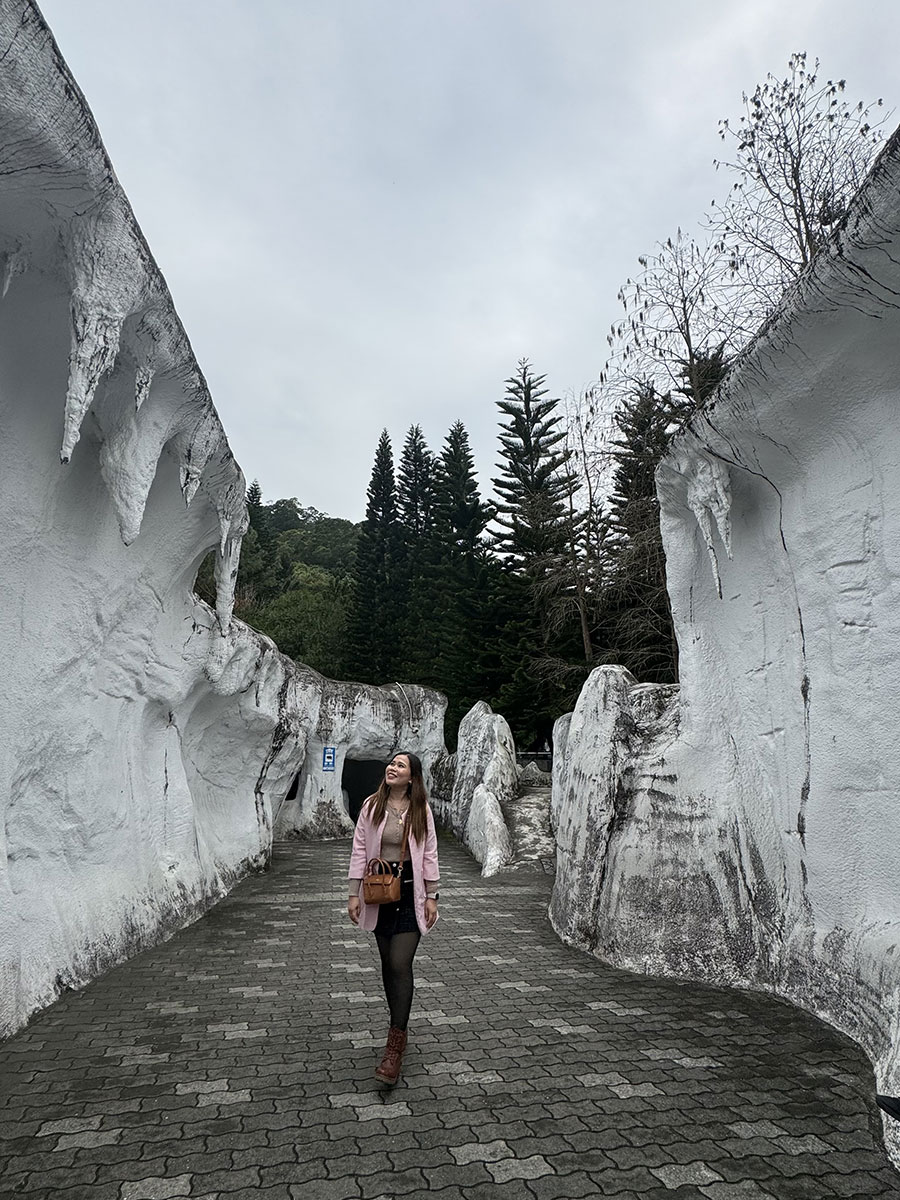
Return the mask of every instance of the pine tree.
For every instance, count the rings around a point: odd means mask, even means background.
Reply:
[[[261,609],[278,594],[279,584],[272,537],[268,525],[265,507],[262,503],[262,492],[258,481],[254,479],[248,488],[246,495],[250,524],[242,544],[239,570],[235,590],[235,613],[242,619],[256,626]]]
[[[404,545],[414,547],[423,541],[433,524],[435,495],[435,458],[425,442],[421,429],[418,425],[412,425],[408,431],[401,457],[397,483],[397,509]]]
[[[675,389],[678,394],[687,398],[687,403],[680,406],[680,415],[684,418],[689,417],[695,408],[702,408],[728,373],[730,363],[726,356],[725,342],[712,348],[696,351],[691,359],[679,359],[680,370],[678,374],[681,384]]]
[[[397,612],[397,671],[402,678],[411,682],[434,685],[435,628],[434,597],[435,571],[438,553],[434,535],[437,479],[436,458],[426,445],[420,426],[414,425],[408,431],[401,458],[397,481],[398,517]]]
[[[613,442],[616,465],[610,501],[610,523],[613,541],[608,564],[611,581],[607,596],[613,657],[643,682],[674,682],[677,677],[677,653],[665,577],[665,558],[659,524],[659,508],[655,485],[655,470],[666,449],[679,406],[670,395],[660,396],[650,383],[638,387],[616,415],[615,423],[620,436]]]
[[[397,597],[399,546],[396,493],[391,443],[386,429],[379,440],[367,496],[366,514],[357,545],[352,597],[348,613],[345,673],[364,682],[381,683],[396,678],[398,610]]]
[[[481,546],[482,537],[491,515],[490,507],[481,500],[475,473],[475,466],[466,429],[462,421],[456,421],[448,433],[440,457],[440,493],[437,504],[439,519],[450,535],[454,548],[465,557],[473,559]]]
[[[263,498],[261,488],[258,480],[254,479],[249,486],[246,493],[246,497],[249,519],[249,528],[255,532],[258,545],[268,544],[271,540],[271,531],[269,525],[267,508],[262,502]]]
[[[566,497],[572,481],[565,467],[567,455],[560,445],[565,440],[565,431],[559,427],[563,415],[556,412],[560,399],[546,399],[545,375],[535,376],[527,358],[519,361],[517,373],[506,381],[506,396],[497,405],[509,420],[501,422],[499,439],[504,453],[500,477],[492,480],[499,498],[495,519],[501,530],[495,540],[496,549],[520,566],[533,567],[548,555],[558,553],[565,544]]]
[[[262,496],[261,487],[258,480],[254,479],[248,487],[246,495],[246,500],[252,524],[255,515],[257,518],[262,506]]]
[[[546,584],[557,575],[560,561],[567,555],[573,533],[568,501],[575,484],[568,468],[558,399],[547,399],[544,375],[535,375],[527,359],[521,359],[516,374],[506,381],[506,395],[497,405],[507,420],[501,423],[500,442],[504,452],[500,477],[493,480],[498,498],[494,520],[499,527],[494,543],[503,560],[503,569],[495,581],[493,600],[500,621],[499,650],[506,678],[496,702],[513,727],[517,740],[530,744],[547,737],[561,709],[561,690],[542,665],[569,656],[570,630],[558,630]]]
[[[449,745],[453,742],[460,720],[476,701],[491,694],[491,684],[485,664],[486,646],[494,639],[489,616],[491,561],[483,538],[492,510],[480,497],[468,435],[463,422],[457,421],[448,432],[439,460],[439,490],[436,508],[436,538],[440,551],[437,560],[435,597],[431,612],[436,613],[439,642],[435,666],[438,685],[448,696],[448,710],[444,725]]]

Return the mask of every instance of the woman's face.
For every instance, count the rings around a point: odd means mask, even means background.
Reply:
[[[411,771],[409,761],[406,755],[398,754],[391,761],[386,768],[385,777],[388,786],[404,786],[411,781]]]

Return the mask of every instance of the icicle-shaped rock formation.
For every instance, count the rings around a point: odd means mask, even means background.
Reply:
[[[15,1030],[36,1008],[195,916],[245,872],[268,862],[274,817],[299,773],[302,801],[283,813],[286,832],[319,833],[347,828],[339,783],[342,758],[388,756],[396,739],[416,745],[429,768],[442,752],[443,698],[426,690],[334,683],[282,657],[272,643],[232,618],[233,589],[246,519],[245,487],[168,292],[110,165],[89,111],[36,7],[25,4],[0,6],[0,264],[0,469],[5,500],[0,509],[0,556],[3,566],[0,768],[3,816],[0,837],[0,1037]],[[216,551],[217,613],[191,592],[198,567],[211,547]],[[322,771],[322,746],[336,748],[335,774]]]
[[[893,136],[832,242],[753,343],[708,410],[679,435],[657,474],[670,594],[680,653],[680,698],[669,689],[640,688],[622,669],[601,668],[587,682],[575,712],[557,724],[553,816],[558,834],[558,871],[551,916],[563,937],[625,967],[771,990],[822,1016],[861,1042],[875,1064],[879,1091],[900,1094],[900,760],[896,752],[900,629],[900,138]]]

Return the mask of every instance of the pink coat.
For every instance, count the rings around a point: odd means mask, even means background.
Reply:
[[[429,932],[425,920],[426,881],[437,881],[439,877],[436,830],[431,810],[429,805],[426,812],[427,827],[424,845],[409,835],[409,849],[413,872],[414,898],[417,923],[422,934]],[[381,840],[387,817],[377,826],[370,820],[371,797],[364,803],[356,825],[348,874],[348,878],[358,879],[364,876],[367,863],[371,858],[380,856]],[[367,931],[374,931],[378,919],[379,905],[366,905],[360,886],[360,914],[359,927]]]

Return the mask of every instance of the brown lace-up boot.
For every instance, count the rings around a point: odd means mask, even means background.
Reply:
[[[407,1032],[391,1025],[389,1031],[386,1046],[382,1060],[375,1073],[377,1079],[391,1086],[397,1083],[400,1073],[402,1057],[407,1045]]]

